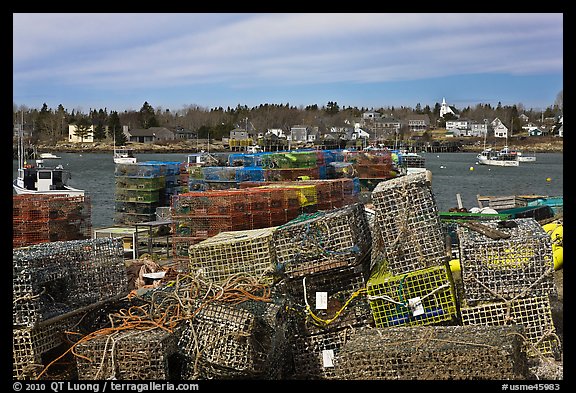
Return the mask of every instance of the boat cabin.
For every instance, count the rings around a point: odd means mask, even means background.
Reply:
[[[22,168],[18,170],[18,176],[19,186],[28,190],[33,190],[41,192],[53,190],[64,190],[66,182],[70,177],[68,172],[64,170],[60,165],[55,168],[47,168],[35,166],[27,166],[29,167]]]

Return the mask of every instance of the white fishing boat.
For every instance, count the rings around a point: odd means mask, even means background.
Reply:
[[[54,153],[41,153],[39,156],[40,159],[61,159],[61,157],[53,154]]]
[[[514,167],[519,167],[519,162],[515,154],[504,154],[499,151],[492,150],[491,148],[485,148],[482,152],[477,155],[477,160],[478,164],[483,165],[499,166]]]
[[[117,147],[115,140],[115,133],[114,131],[113,148],[113,160],[115,164],[133,164],[137,162],[137,158],[134,155],[134,150],[125,146],[121,146]]]
[[[115,164],[127,164],[136,163],[137,159],[134,155],[134,153],[133,149],[128,148],[124,146],[119,146],[121,147],[114,147],[114,154],[113,159]]]
[[[510,155],[514,155],[519,162],[535,162],[536,160],[536,156],[532,155],[525,155],[521,152],[517,150],[509,148],[508,146],[504,146],[499,152],[499,154]]]
[[[22,129],[20,128],[18,150],[18,166],[17,178],[13,180],[13,188],[16,194],[43,194],[56,195],[83,196],[86,191],[72,187],[68,183],[71,177],[70,172],[64,169],[62,165],[52,166],[45,166],[43,159],[36,159],[34,163],[29,163],[25,161],[24,156]]]

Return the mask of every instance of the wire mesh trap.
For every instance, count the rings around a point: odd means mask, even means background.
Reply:
[[[327,331],[318,334],[308,335],[295,335],[292,344],[292,352],[294,367],[294,372],[293,377],[297,379],[336,379],[336,375],[334,369],[334,360],[338,355],[342,347],[348,342],[355,332],[367,328],[363,327],[357,328],[351,327],[347,327],[339,330]]]
[[[505,221],[484,221],[484,226],[509,236],[509,238],[493,239],[469,228],[458,225],[457,231],[460,245],[460,259],[465,302],[471,306],[483,301],[499,301],[532,296],[555,295],[556,289],[553,277],[554,265],[551,241],[550,237],[538,222],[531,218],[523,218]],[[501,223],[506,223],[506,227]]]
[[[273,237],[277,261],[286,276],[290,278],[301,277],[308,274],[342,267],[358,265],[368,256],[371,248],[371,235],[363,204],[354,204],[325,212],[321,211],[309,215],[304,214],[284,225],[278,227]]]
[[[368,274],[368,267],[365,263],[357,266],[333,269],[299,278],[287,280],[285,284],[286,292],[290,299],[291,320],[298,335],[309,335],[321,333],[330,330],[337,330],[347,327],[373,326],[374,324],[370,307],[366,297],[366,281]]]
[[[273,273],[275,266],[275,256],[272,241],[272,237],[275,227],[242,231],[232,231],[222,232],[197,244],[189,246],[190,272],[199,272],[206,280],[217,283],[221,283],[236,273],[245,273],[253,276],[262,283],[272,283]]]
[[[454,284],[450,271],[447,266],[437,266],[399,275],[387,274],[373,274],[367,282],[367,293],[376,327],[389,327],[401,325],[409,326],[438,324],[455,322],[457,315],[457,309],[456,296]]]
[[[12,357],[13,361],[13,378],[21,380],[47,379],[52,375],[60,376],[63,371],[73,370],[70,372],[75,376],[76,368],[76,364],[69,358],[64,359],[60,364],[60,371],[54,371],[56,367],[52,368],[50,373],[45,373],[41,375],[45,367],[49,364],[56,353],[59,355],[63,354],[69,347],[66,342],[64,332],[76,324],[81,316],[72,316],[40,327],[14,327],[12,331],[13,353]]]
[[[549,296],[536,296],[504,302],[496,302],[470,307],[462,307],[460,311],[463,325],[499,326],[504,325],[519,325],[524,328],[523,341],[527,347],[526,351],[529,357],[543,356],[560,359],[560,339],[555,335],[556,329],[553,321]]]
[[[515,326],[424,326],[422,327],[395,327],[370,329],[356,332],[340,350],[334,361],[334,371],[336,379],[357,380],[460,380],[506,380],[525,379],[527,375],[527,360],[519,334],[522,328]]]
[[[266,302],[250,300],[235,304],[216,302],[206,303],[193,319],[189,320],[179,342],[179,346],[187,361],[183,373],[185,379],[230,379],[234,378],[253,379],[280,379],[284,374],[289,339],[287,335],[284,312],[281,302]]]
[[[382,236],[381,253],[386,262],[389,270],[395,274],[400,274],[433,266],[443,265],[445,257],[445,240],[431,184],[427,179],[426,173],[415,173],[380,182],[371,193],[371,199],[373,203],[376,216],[377,233]]]
[[[149,330],[132,329],[115,331],[106,335],[101,335],[80,343],[75,348],[78,371],[78,379],[83,380],[113,379],[130,380],[163,380],[179,378],[179,374],[170,369],[170,361],[177,353],[178,332],[170,332],[159,328],[147,329]]]
[[[33,327],[39,323],[86,306],[127,293],[127,277],[123,257],[123,248],[121,239],[105,238],[80,240],[44,243],[13,251],[13,325]]]

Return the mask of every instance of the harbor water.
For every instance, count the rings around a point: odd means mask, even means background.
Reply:
[[[556,196],[563,196],[563,153],[536,153],[537,161],[532,163],[520,163],[520,167],[503,167],[478,165],[475,153],[420,153],[425,157],[427,169],[432,172],[432,186],[439,211],[445,211],[458,206],[457,193],[461,196],[462,206],[468,209],[478,206],[477,196],[541,195]],[[54,160],[49,164],[60,164],[71,172],[70,186],[85,190],[92,200],[92,226],[96,228],[114,225],[115,180],[114,175],[115,166],[111,153],[57,153],[62,159]],[[188,154],[180,153],[161,154],[157,152],[136,154],[139,162],[150,161],[166,161],[185,162]],[[17,175],[17,160],[13,160],[13,180]]]

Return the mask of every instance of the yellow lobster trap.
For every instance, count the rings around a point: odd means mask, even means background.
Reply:
[[[376,327],[406,326],[429,325],[452,320],[456,317],[457,307],[454,283],[449,269],[445,266],[435,266],[398,275],[394,275],[390,272],[383,274],[373,274],[367,282],[367,294]]]

